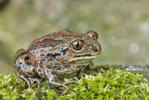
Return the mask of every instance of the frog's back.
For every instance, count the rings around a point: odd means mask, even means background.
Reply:
[[[64,30],[64,31],[55,32],[42,37],[34,40],[32,41],[28,49],[30,51],[34,51],[36,48],[36,50],[42,48],[50,48],[51,47],[52,48],[57,46],[61,44],[65,44],[66,43],[74,38],[78,37],[82,37],[82,34],[78,33],[73,33],[73,32],[68,30]]]
[[[28,50],[30,51],[34,51],[36,48],[36,50],[42,48],[50,47],[54,47],[62,43],[62,40],[58,39],[56,39],[57,37],[58,32],[54,32],[56,33],[52,33],[37,39],[33,40],[29,46]]]

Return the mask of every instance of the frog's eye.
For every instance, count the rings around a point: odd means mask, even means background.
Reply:
[[[74,50],[81,50],[82,49],[84,45],[84,41],[78,40],[76,40],[72,42],[72,46]]]

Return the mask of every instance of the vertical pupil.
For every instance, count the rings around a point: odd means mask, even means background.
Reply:
[[[79,42],[77,40],[76,48],[79,48]]]
[[[74,43],[73,41],[71,47],[72,45],[73,49],[77,50],[81,50],[83,46],[83,44],[81,40],[75,40]]]

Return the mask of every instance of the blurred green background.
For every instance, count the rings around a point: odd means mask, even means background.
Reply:
[[[28,46],[32,40],[40,37],[49,33],[65,29],[69,29],[75,32],[79,32],[84,33],[91,29],[97,31],[99,34],[99,40],[102,45],[102,53],[95,61],[96,64],[148,64],[149,60],[149,0],[0,0],[0,73],[13,73],[13,63],[14,55],[17,50],[21,48],[27,49]]]

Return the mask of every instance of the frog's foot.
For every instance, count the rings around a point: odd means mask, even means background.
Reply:
[[[67,91],[68,89],[68,87],[64,84],[58,83],[53,81],[49,81],[49,84],[60,87],[61,86],[66,88]]]
[[[69,88],[65,85],[75,83],[75,81],[71,81],[63,83],[64,84],[52,81],[50,81],[49,84],[51,84],[55,86],[59,86],[57,87],[61,86],[66,88],[67,91],[68,89]]]

